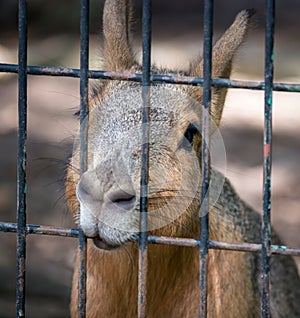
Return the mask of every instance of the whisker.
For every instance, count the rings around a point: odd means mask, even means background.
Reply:
[[[170,201],[172,199],[179,199],[194,200],[200,199],[200,195],[198,199],[197,196],[190,196],[178,194],[175,196],[170,195],[158,196],[149,196],[149,200],[151,203],[151,200],[158,200],[162,201],[165,200]],[[164,202],[167,203],[169,202]]]
[[[133,268],[136,266],[132,255],[129,250],[129,249],[125,244],[124,246],[124,250],[126,254],[128,257],[130,263]]]

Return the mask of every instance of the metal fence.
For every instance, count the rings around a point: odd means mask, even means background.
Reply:
[[[275,0],[265,0],[266,23],[265,44],[265,78],[263,82],[229,80],[230,79],[211,79],[211,71],[213,20],[213,0],[204,0],[204,78],[198,78],[160,74],[152,75],[150,70],[151,60],[151,0],[143,0],[143,18],[142,22],[143,48],[142,74],[134,74],[106,71],[95,71],[89,70],[88,60],[89,36],[89,0],[81,0],[81,15],[80,32],[81,36],[80,57],[80,69],[40,66],[27,66],[27,0],[19,0],[19,52],[17,65],[7,64],[0,64],[0,72],[18,73],[18,112],[18,146],[17,181],[17,223],[10,223],[0,222],[0,231],[17,233],[16,311],[16,317],[25,317],[25,299],[26,237],[30,234],[77,237],[80,253],[79,304],[79,317],[85,317],[86,289],[86,247],[87,239],[80,229],[68,229],[26,224],[26,152],[27,130],[27,75],[33,75],[75,77],[80,78],[81,167],[81,173],[86,170],[86,129],[84,120],[88,111],[88,86],[89,78],[99,79],[136,81],[142,83],[143,104],[143,123],[149,123],[149,88],[152,83],[165,83],[204,86],[203,107],[208,109],[211,97],[211,86],[220,87],[253,89],[258,90],[264,90],[265,96],[264,146],[264,176],[261,244],[252,244],[248,243],[234,244],[209,240],[208,223],[209,213],[203,213],[201,219],[200,240],[153,236],[147,234],[147,195],[141,194],[140,204],[141,214],[139,248],[139,275],[138,316],[145,317],[146,309],[145,295],[147,286],[146,278],[147,268],[147,244],[163,244],[195,247],[199,249],[200,275],[199,279],[200,299],[200,317],[206,317],[207,307],[207,257],[209,249],[220,249],[236,251],[259,252],[262,260],[261,275],[261,317],[270,317],[269,291],[270,271],[269,262],[271,254],[280,254],[300,256],[300,248],[294,248],[271,245],[270,233],[268,229],[270,224],[271,188],[271,172],[272,116],[272,91],[300,92],[300,84],[273,83],[273,68],[274,60],[273,56],[275,9]],[[146,129],[147,125],[143,125],[142,173],[141,180],[141,188],[147,190],[147,181],[149,153],[148,143],[149,133]],[[202,174],[202,199],[205,203],[202,207],[208,211],[208,202],[204,196],[208,188],[209,182],[209,157],[206,143],[203,143]],[[207,119],[204,115],[203,121],[204,135]]]

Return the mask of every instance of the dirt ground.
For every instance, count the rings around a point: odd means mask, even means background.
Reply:
[[[29,76],[28,81],[28,167],[27,171],[28,185],[28,223],[68,227],[74,227],[65,205],[63,189],[66,162],[72,151],[73,139],[76,133],[78,122],[74,114],[79,108],[79,83],[77,79]],[[300,156],[300,93],[275,93],[274,94],[274,121],[272,191],[272,220],[275,228],[285,243],[290,246],[300,246],[300,172],[299,168]],[[263,103],[263,92],[231,89],[228,93],[221,130],[226,150],[227,160],[227,175],[243,198],[257,210],[261,212],[262,200],[262,179]],[[76,240],[69,238],[43,237],[30,235],[28,239],[27,272],[27,309],[28,317],[43,317],[55,318],[68,316],[68,305]],[[17,109],[17,79],[16,75],[0,74],[0,150],[0,221],[15,222],[16,200]],[[185,32],[175,34],[168,25],[170,33],[154,31],[153,58],[158,64],[185,67],[189,59],[201,52],[201,36],[196,32],[187,28]],[[15,317],[15,234],[0,233],[0,318]],[[31,63],[47,64],[52,53],[62,66],[78,66],[78,40],[68,35],[60,35],[55,37],[50,37],[31,45],[29,57]],[[280,30],[276,35],[275,60],[275,69],[276,81],[300,83],[300,65],[299,61],[300,43],[296,38],[286,36]],[[258,26],[248,40],[237,59],[237,66],[233,79],[263,80],[263,39],[262,27]],[[10,45],[0,45],[0,62],[12,63],[16,62],[16,52],[11,41]],[[98,36],[91,36],[91,66],[96,67],[99,54],[98,49]],[[33,52],[39,52],[38,61]],[[300,269],[300,259],[296,260]],[[52,46],[57,49],[51,53]]]

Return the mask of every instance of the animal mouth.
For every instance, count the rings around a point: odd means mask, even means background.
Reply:
[[[123,237],[120,236],[118,240],[112,240],[104,238],[100,235],[99,234],[96,236],[92,238],[93,243],[95,247],[102,250],[109,251],[114,250],[120,248],[125,244],[131,242],[135,243],[139,239],[139,235],[136,233],[130,233],[130,235],[129,236],[127,232],[127,236]],[[118,234],[120,235],[120,231]]]
[[[93,243],[95,247],[102,250],[106,250],[108,251],[113,250],[119,247],[119,245],[114,245],[107,242],[101,238],[100,237],[97,237],[93,238]]]

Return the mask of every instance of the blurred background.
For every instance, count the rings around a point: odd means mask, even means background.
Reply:
[[[52,77],[28,76],[28,169],[28,223],[66,227],[75,227],[66,208],[63,189],[66,164],[72,150],[72,142],[76,133],[78,122],[74,114],[79,108],[79,79]],[[300,94],[274,92],[274,133],[272,201],[272,221],[281,238],[290,246],[300,246],[299,226],[300,222]],[[227,175],[243,198],[257,210],[261,210],[262,186],[263,92],[230,89],[226,103],[222,126],[222,132],[227,154]],[[68,317],[68,305],[76,243],[76,239],[38,236],[29,235],[28,239],[27,272],[27,317]],[[30,0],[29,5],[29,36],[28,65],[49,65],[79,68],[79,1],[57,0],[48,1]],[[190,60],[202,52],[202,23],[203,1],[199,0],[153,0],[153,59],[158,65],[186,68]],[[16,222],[16,165],[17,143],[17,75],[0,73],[0,198],[0,221]],[[232,79],[263,80],[264,68],[264,2],[260,0],[215,0],[215,39],[231,24],[238,11],[245,8],[257,8],[257,26],[249,35],[236,60],[236,65]],[[286,0],[277,2],[277,13],[275,43],[275,78],[277,82],[300,83],[300,43],[299,39],[300,21],[300,2],[296,0]],[[15,255],[16,235],[0,232],[0,318],[15,317]],[[17,63],[17,0],[0,0],[0,63]],[[93,69],[100,69],[101,20],[103,1],[91,0],[90,64]],[[136,51],[140,53],[140,1],[136,1]]]

